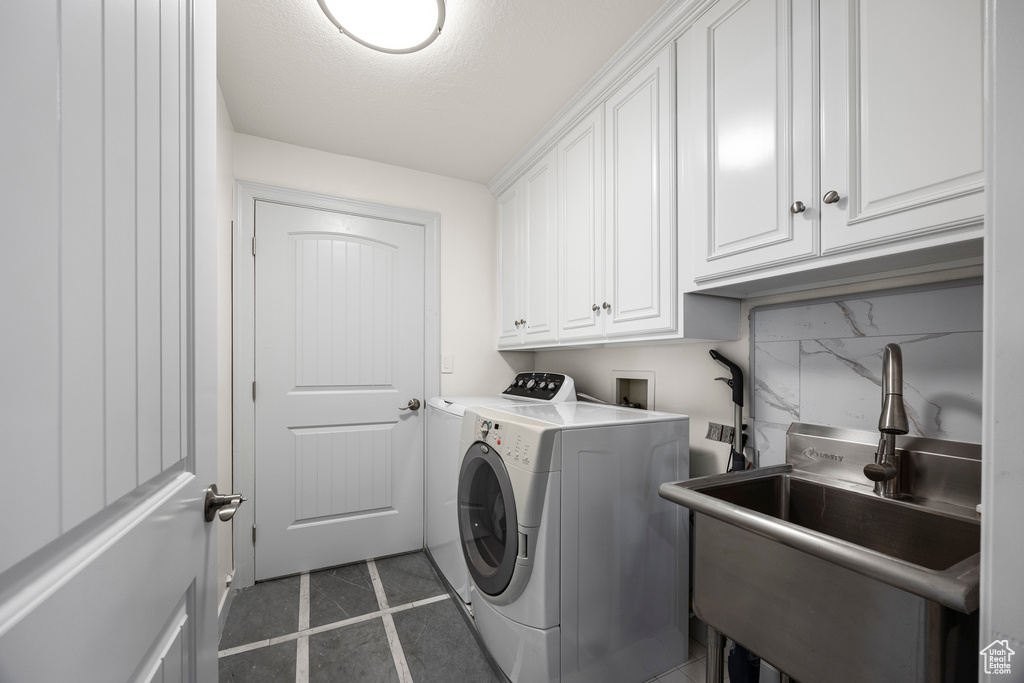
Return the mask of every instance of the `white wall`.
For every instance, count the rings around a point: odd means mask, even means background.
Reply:
[[[234,134],[234,171],[237,179],[440,213],[441,298],[441,353],[453,357],[454,373],[441,375],[441,393],[447,395],[496,394],[519,368],[532,366],[532,358],[523,354],[499,354],[496,349],[497,329],[496,310],[496,202],[483,185],[356,158],[332,154],[242,134]]]
[[[733,342],[709,343],[687,343],[653,346],[612,347],[582,350],[541,351],[536,353],[536,371],[565,372],[573,377],[579,390],[606,401],[617,400],[612,394],[612,370],[653,371],[655,375],[655,409],[690,415],[691,476],[701,476],[726,471],[729,445],[704,439],[709,420],[731,426],[733,418],[731,391],[724,383],[715,381],[715,377],[728,376],[727,371],[709,357],[709,349],[716,349],[744,370],[745,380],[749,380],[749,312],[756,306],[980,276],[981,267],[939,273],[931,273],[745,300],[740,311],[740,338]],[[744,417],[748,417],[751,398],[748,392],[745,398]]]
[[[217,484],[219,492],[228,493],[232,491],[232,320],[231,281],[233,190],[233,145],[234,127],[218,84],[216,197],[217,201],[217,419]],[[218,546],[217,579],[219,587],[218,600],[222,599],[226,589],[225,578],[233,571],[232,542],[232,522],[218,523]]]

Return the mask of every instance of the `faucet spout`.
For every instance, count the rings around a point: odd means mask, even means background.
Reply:
[[[909,430],[903,399],[902,354],[900,346],[894,343],[886,344],[883,354],[882,389],[882,409],[879,420],[879,431],[884,434],[907,434]]]
[[[896,451],[895,440],[896,435],[908,433],[909,429],[902,393],[902,354],[899,344],[893,343],[886,345],[883,354],[882,387],[882,408],[879,420],[880,439],[874,462],[864,466],[864,473],[867,478],[875,482],[875,492],[886,497],[897,497],[899,493],[899,456]]]

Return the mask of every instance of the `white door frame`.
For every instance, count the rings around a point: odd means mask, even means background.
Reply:
[[[263,200],[335,211],[424,226],[424,244],[425,313],[424,320],[424,400],[440,394],[440,346],[439,311],[440,269],[439,246],[440,214],[391,206],[241,180],[235,180],[236,207],[233,234],[233,409],[233,490],[249,498],[250,504],[239,507],[233,519],[234,589],[254,585],[254,551],[253,536],[254,513],[258,502],[255,498],[255,405],[251,398],[255,367],[255,332],[254,321],[255,299],[255,275],[252,251],[255,222],[255,200]]]

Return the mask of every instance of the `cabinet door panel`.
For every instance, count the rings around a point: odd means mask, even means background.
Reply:
[[[907,0],[896,3],[880,0],[828,0],[822,3],[822,73],[833,77],[822,79],[823,130],[822,191],[836,190],[842,200],[822,208],[822,247],[826,253],[917,235],[980,224],[983,209],[982,42],[982,6],[980,0]]]
[[[601,315],[606,315],[605,332],[609,335],[674,329],[675,320],[675,235],[672,208],[674,132],[674,49],[669,46],[622,87],[605,104],[606,138],[606,300],[611,309],[603,309]]]
[[[525,321],[523,328],[524,342],[531,343],[556,340],[556,285],[557,263],[556,198],[556,156],[554,151],[528,171],[523,180],[523,251],[527,260],[519,265],[519,275],[523,279],[522,288],[524,298],[523,317]]]
[[[603,319],[592,308],[603,301],[604,234],[603,223],[603,146],[602,111],[600,107],[562,139],[557,149],[559,178],[558,197],[559,250],[561,271],[559,279],[559,339],[574,339],[601,335]]]
[[[519,279],[517,271],[521,261],[519,242],[519,228],[521,197],[521,182],[519,181],[498,198],[498,238],[499,244],[498,265],[499,271],[498,276],[499,298],[498,302],[499,346],[517,345],[521,343],[520,326],[515,324],[519,319]]]
[[[682,172],[680,199],[680,229],[693,240],[693,279],[698,282],[816,255],[817,212],[814,207],[815,65],[815,21],[813,3],[802,0],[722,0],[706,12],[679,40],[679,117]],[[791,214],[789,206],[799,200],[807,207],[803,213]]]

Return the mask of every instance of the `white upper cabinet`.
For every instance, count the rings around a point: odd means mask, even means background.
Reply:
[[[603,319],[599,315],[604,297],[604,223],[603,108],[598,108],[561,139],[557,147],[558,171],[558,249],[561,275],[558,280],[559,302],[559,339],[565,340],[597,337],[603,335]]]
[[[839,201],[821,206],[821,249],[824,254],[980,224],[983,213],[983,125],[982,4],[980,0],[826,0],[821,4],[822,196],[834,190]]]
[[[556,305],[557,247],[556,216],[556,155],[552,152],[534,166],[498,199],[499,267],[499,346],[506,347],[553,341],[557,339]]]
[[[814,256],[817,252],[817,211],[813,210],[815,189],[812,141],[815,134],[813,87],[816,40],[811,0],[720,0],[699,18],[678,41],[680,171],[680,234],[693,237],[692,278],[699,282],[715,276],[738,273]]]
[[[518,266],[526,257],[520,253],[519,243],[520,233],[520,218],[522,198],[522,182],[516,182],[497,199],[498,219],[498,298],[499,346],[514,345],[521,345],[520,322],[520,279]]]
[[[676,320],[676,287],[675,228],[672,215],[674,140],[673,82],[674,60],[670,45],[612,94],[609,99],[562,138],[557,147],[559,168],[558,217],[561,268],[559,339],[564,341],[674,331]]]
[[[605,290],[599,314],[605,317],[604,331],[608,336],[673,331],[676,319],[676,283],[675,222],[673,217],[675,124],[674,98],[675,76],[674,46],[670,44],[631,78],[605,102]]]
[[[717,288],[727,292],[732,284],[774,280],[776,286],[815,285],[831,277],[871,276],[905,267],[952,262],[979,249],[960,249],[961,242],[980,237],[983,208],[982,137],[982,17],[980,0],[718,0],[679,39],[680,232],[690,240],[692,255],[684,261],[683,291]],[[753,293],[757,286],[730,290]]]

